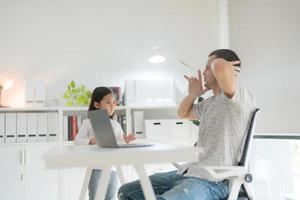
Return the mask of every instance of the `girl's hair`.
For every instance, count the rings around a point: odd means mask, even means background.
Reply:
[[[89,106],[88,111],[97,110],[97,109],[94,105],[94,103],[95,101],[100,103],[100,102],[103,98],[105,96],[109,94],[112,94],[112,92],[109,88],[105,87],[96,87],[92,93],[91,98],[91,100]]]

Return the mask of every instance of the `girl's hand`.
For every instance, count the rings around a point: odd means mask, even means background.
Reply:
[[[123,140],[126,142],[124,143],[129,143],[134,140],[136,139],[135,134],[131,133],[127,135],[124,134],[123,136]]]
[[[89,144],[92,145],[96,144],[96,139],[94,137],[90,139]]]

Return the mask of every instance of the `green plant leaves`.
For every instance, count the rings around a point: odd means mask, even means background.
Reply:
[[[193,123],[194,124],[197,126],[199,126],[200,122],[199,120],[191,120]],[[202,101],[203,100],[205,100],[201,97],[202,96],[198,97],[197,101],[198,103]]]
[[[69,85],[70,85],[71,88],[75,88],[75,82],[72,80]]]
[[[69,84],[68,83],[67,89],[63,95],[63,99],[64,97],[66,100],[66,105],[69,106],[86,106],[89,104],[92,92],[83,85],[82,84],[77,87],[76,86],[75,81],[72,80]]]

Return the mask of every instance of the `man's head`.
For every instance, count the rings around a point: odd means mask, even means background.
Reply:
[[[214,51],[209,54],[209,57],[214,56],[214,58],[222,58],[227,61],[240,61],[240,60],[238,56],[235,52],[229,49],[219,49]],[[241,63],[240,63],[235,66],[241,67]]]
[[[240,60],[236,53],[233,51],[229,49],[217,49],[209,54],[208,59],[204,73],[203,72],[205,83],[205,87],[211,89],[218,84],[216,79],[213,74],[211,70],[211,65],[214,59],[219,58],[221,58],[227,61],[240,61]],[[240,68],[241,67],[241,63],[234,65]]]

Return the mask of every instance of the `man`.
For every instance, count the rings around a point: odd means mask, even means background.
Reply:
[[[151,175],[150,178],[157,200],[209,200],[222,199],[228,197],[228,181],[226,180],[216,182],[201,166],[208,165],[217,166],[232,165],[236,165],[241,157],[244,142],[250,117],[255,107],[251,95],[244,87],[240,85],[238,80],[240,69],[240,60],[236,53],[228,49],[218,49],[209,54],[205,70],[203,74],[205,83],[203,87],[201,71],[198,71],[198,77],[189,77],[185,76],[188,82],[188,94],[181,103],[178,110],[178,115],[183,118],[200,120],[199,131],[199,135],[197,145],[204,148],[204,152],[199,155],[199,161],[195,163],[188,163],[182,166],[176,171]],[[140,200],[144,198],[139,181],[135,181],[122,186],[119,191],[119,198],[122,200]],[[212,90],[213,96],[199,103],[194,105],[195,100],[209,90]]]

